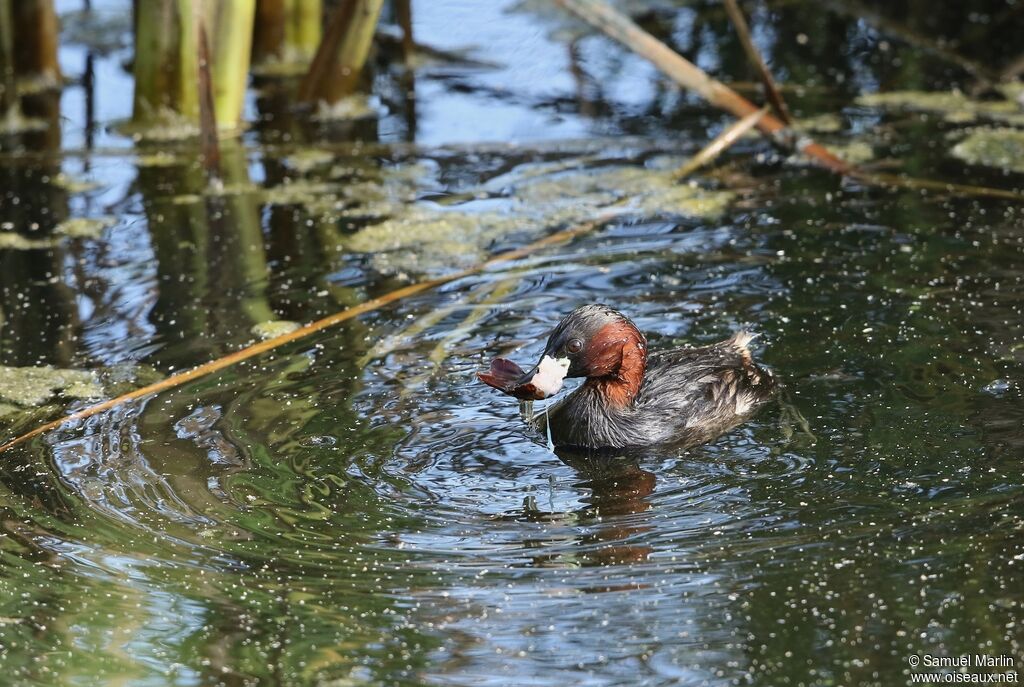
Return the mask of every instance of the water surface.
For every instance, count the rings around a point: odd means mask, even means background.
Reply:
[[[57,148],[35,139],[5,156],[3,221],[25,236],[45,236],[64,217],[115,217],[99,236],[26,251],[0,250],[0,363],[115,371],[128,386],[209,360],[252,341],[252,326],[268,320],[310,321],[427,276],[448,273],[614,206],[623,212],[592,234],[402,301],[202,380],[69,425],[6,455],[0,494],[0,663],[13,684],[249,685],[904,684],[910,655],[1009,654],[1022,668],[1024,379],[1024,228],[1021,204],[961,194],[869,188],[796,164],[754,139],[733,149],[699,194],[732,193],[722,212],[694,216],[690,205],[636,201],[728,120],[662,83],[651,67],[594,36],[568,42],[552,15],[515,4],[415,3],[420,40],[446,49],[467,48],[484,65],[427,64],[417,74],[416,112],[386,97],[370,130],[307,143],[261,98],[249,103],[258,124],[228,151],[228,193],[209,195],[189,147],[158,164],[108,126],[128,114],[130,82],[117,66],[131,51],[68,44],[61,53],[69,73],[93,50],[100,90],[65,89]],[[604,301],[631,315],[656,348],[714,342],[742,326],[760,332],[756,352],[786,383],[781,402],[708,447],[602,458],[555,454],[520,419],[518,405],[474,380],[497,353],[525,362],[540,354],[546,331],[572,307]],[[964,165],[949,156],[945,138],[963,128],[935,115],[884,112],[852,103],[863,90],[965,86],[971,75],[862,21],[803,3],[778,3],[753,13],[756,34],[780,78],[807,88],[787,95],[798,115],[842,114],[834,142],[867,141],[884,167],[949,181],[1015,188],[1022,177]],[[666,4],[645,20],[692,59],[720,76],[749,77],[720,9]],[[961,49],[994,67],[1013,56],[990,29],[937,9],[919,28],[961,37]],[[60,171],[97,186],[69,191],[52,183]],[[103,104],[92,124],[81,114],[86,94]],[[100,15],[124,10],[114,1],[95,4]],[[6,436],[39,420],[19,416]],[[451,13],[472,17],[449,31]]]

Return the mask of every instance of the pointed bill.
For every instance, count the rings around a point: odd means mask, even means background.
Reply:
[[[500,358],[493,360],[489,372],[477,374],[478,378],[489,385],[507,394],[523,400],[540,400],[556,394],[561,388],[571,363],[567,358],[556,359],[545,355],[537,366],[528,371],[524,371],[512,361]]]

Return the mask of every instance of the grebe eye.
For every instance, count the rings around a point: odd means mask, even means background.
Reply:
[[[566,349],[568,352],[573,354],[578,353],[583,349],[583,342],[579,339],[572,339],[567,343]]]

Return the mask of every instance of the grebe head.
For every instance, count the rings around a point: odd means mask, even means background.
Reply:
[[[624,315],[606,305],[594,304],[579,307],[563,318],[550,334],[543,356],[536,366],[522,375],[516,382],[515,386],[535,389],[535,398],[547,398],[557,393],[561,388],[565,378],[586,377],[591,379],[622,380],[635,378],[637,390],[646,365],[646,339],[633,323]]]

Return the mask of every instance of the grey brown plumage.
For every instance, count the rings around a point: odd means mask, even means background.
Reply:
[[[555,445],[585,448],[620,448],[665,444],[693,446],[708,442],[749,418],[773,396],[777,383],[771,372],[754,362],[748,346],[754,335],[742,331],[727,340],[707,346],[648,353],[646,339],[628,318],[605,305],[591,305],[578,308],[561,321],[549,338],[544,356],[569,360],[567,376],[588,377],[585,383],[539,418],[541,430],[549,420]],[[522,394],[526,386],[508,385],[501,390],[512,395]],[[576,354],[568,352],[569,343],[585,341],[583,348]],[[529,384],[529,373],[525,373],[519,384]]]

